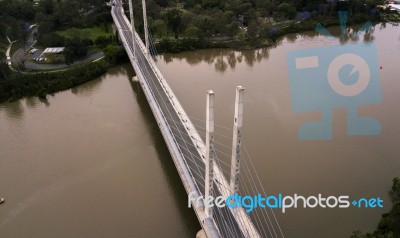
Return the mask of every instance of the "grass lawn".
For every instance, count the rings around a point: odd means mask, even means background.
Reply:
[[[94,41],[97,37],[102,36],[108,37],[113,35],[111,25],[107,25],[107,31],[102,27],[98,27],[98,26],[90,28],[79,29],[75,28],[71,28],[64,31],[57,31],[56,33],[60,35],[68,38],[72,38],[77,37],[81,39],[88,38]]]

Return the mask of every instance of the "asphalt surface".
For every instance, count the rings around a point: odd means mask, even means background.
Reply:
[[[29,50],[36,42],[36,40],[34,36],[37,31],[38,31],[38,27],[36,26],[34,26],[33,30],[29,33],[29,37],[28,39],[23,46],[18,49],[11,57],[12,63],[16,65],[20,64],[24,58],[25,50]]]
[[[37,33],[38,28],[36,25],[32,31],[31,31],[28,39],[24,46],[20,48],[11,56],[11,60],[14,65],[19,65],[25,59],[25,68],[28,70],[53,70],[62,69],[70,67],[64,63],[58,64],[38,63],[30,60],[41,57],[43,50],[39,50],[33,54],[29,54],[26,56],[24,52],[30,50],[32,46],[36,43],[36,40],[33,33]],[[71,66],[80,64],[86,62],[93,61],[104,57],[104,53],[101,51],[92,51],[94,52],[89,52],[86,56],[76,60]]]
[[[179,116],[174,109],[168,95],[164,91],[155,74],[144,56],[142,51],[137,46],[136,56],[142,67],[141,70],[146,79],[148,85],[151,89],[161,110],[167,121],[175,138],[176,143],[185,159],[191,173],[201,193],[204,197],[204,183],[205,165],[195,146],[191,140],[190,136],[186,131],[184,127],[180,122]],[[224,207],[214,212],[214,219],[216,222],[223,237],[244,237],[239,227],[228,208]],[[116,0],[116,5],[113,9],[116,16],[122,28],[122,32],[127,41],[128,42],[132,42],[132,35],[128,26],[121,14],[120,3]],[[220,196],[220,194],[214,181],[214,190],[215,196]],[[129,45],[130,50],[132,51],[133,46]]]
[[[65,68],[70,67],[64,63],[58,64],[57,64],[37,63],[29,61],[25,61],[25,68],[33,70],[53,70]],[[94,52],[89,52],[86,56],[80,59],[75,60],[75,62],[70,66],[81,64],[81,63],[93,61],[101,58],[104,57],[104,53],[101,51],[92,51]],[[32,57],[32,58],[39,57],[41,53],[40,52],[38,57],[34,53]]]

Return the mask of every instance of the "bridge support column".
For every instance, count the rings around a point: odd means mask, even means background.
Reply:
[[[239,187],[240,164],[241,154],[242,129],[243,115],[243,103],[244,89],[242,86],[238,86],[236,89],[235,109],[234,120],[233,136],[232,149],[231,170],[230,181],[230,191],[231,195],[238,193]]]
[[[212,197],[213,195],[213,180],[214,176],[213,165],[215,157],[214,142],[214,92],[210,90],[207,93],[207,97],[206,120],[206,153],[205,176],[205,198]],[[213,213],[212,207],[207,207],[205,211],[207,217],[212,217]]]
[[[144,0],[142,0],[143,14],[144,27],[145,39],[146,52],[148,55],[149,51],[149,38],[148,25],[147,18],[146,1]]]
[[[130,13],[131,27],[132,40],[132,44],[133,54],[135,58],[135,28],[134,24],[133,9],[133,5],[132,0],[129,0],[129,9]]]

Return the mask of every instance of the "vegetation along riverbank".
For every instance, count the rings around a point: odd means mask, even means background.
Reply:
[[[35,1],[21,0],[19,1],[0,1],[0,28],[0,102],[18,99],[25,96],[44,95],[76,85],[94,78],[105,72],[108,67],[124,59],[123,48],[119,47],[112,31],[112,19],[105,0],[83,0],[55,1],[51,0]],[[309,0],[288,2],[283,0],[260,1],[240,0],[211,0],[201,1],[185,0],[181,1],[163,0],[147,0],[148,27],[153,36],[157,51],[173,53],[208,48],[223,48],[246,49],[274,46],[285,34],[314,30],[318,22],[326,27],[339,24],[337,13],[341,9],[349,12],[348,25],[370,21],[377,22],[387,19],[395,19],[391,13],[378,9],[384,2],[380,0],[363,1],[359,0],[347,1],[317,1]],[[105,59],[97,63],[89,62],[79,66],[73,63],[87,56],[88,52],[104,52]],[[137,1],[134,9],[135,28],[144,37],[141,1]],[[8,65],[9,61],[5,53],[10,41],[14,43],[10,54],[20,55],[12,58],[12,67],[21,72],[25,71],[36,72],[32,75],[11,71]],[[58,63],[67,65],[64,72],[40,73],[48,63]],[[40,53],[47,47],[66,48],[61,55]],[[70,77],[63,82],[58,75]],[[31,64],[35,65],[36,69],[26,69]],[[128,7],[128,2],[124,0],[124,5]],[[89,72],[90,67],[94,67],[93,72]],[[83,79],[73,79],[83,75]],[[29,79],[39,79],[29,83]]]

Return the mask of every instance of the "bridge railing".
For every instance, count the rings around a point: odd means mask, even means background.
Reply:
[[[129,42],[125,38],[124,34],[121,34],[122,39],[124,46],[131,50],[127,50],[128,55],[137,75],[141,79],[140,83],[146,90],[144,90],[146,95],[146,91],[150,92],[152,95],[152,97],[147,97],[149,103],[152,107],[154,113],[159,114],[159,115],[156,119],[159,125],[162,124],[164,128],[168,128],[169,133],[168,137],[170,137],[177,143],[176,139],[167,120],[162,110],[158,101],[157,100],[154,92],[149,84],[148,79],[147,81],[145,75],[149,75],[148,71],[147,73],[142,69],[146,67],[141,67],[138,63],[138,57],[134,57],[132,52],[135,50]],[[191,186],[193,191],[200,191],[200,190],[195,182]],[[176,146],[176,150],[179,151],[180,155],[184,155],[179,146]],[[190,171],[186,169],[185,174],[190,174],[190,177],[193,178],[193,176]],[[118,24],[117,28],[123,31],[123,30],[118,21],[114,21]],[[188,166],[186,161],[183,156],[182,156],[182,160],[185,164],[188,169]],[[202,202],[199,207],[203,209],[204,205]],[[162,122],[157,118],[163,118]],[[123,19],[127,21],[126,16],[122,15],[126,19]],[[137,46],[137,39],[135,39],[136,43],[135,46]],[[139,46],[142,48],[143,51],[143,46]],[[157,109],[153,106],[155,105]],[[113,17],[115,17],[114,15],[113,13]]]
[[[145,46],[137,32],[135,31],[134,35],[135,41],[135,46],[139,48],[144,58],[139,59],[142,61],[146,60],[151,68],[158,81],[163,88],[164,92],[168,96],[175,111],[179,117],[186,130],[204,163],[205,161],[205,145],[202,139],[196,130],[190,128],[195,128],[193,124],[173,92],[156,65],[152,57],[148,54]],[[146,79],[145,74],[150,74],[144,72],[138,60],[138,58],[133,55],[132,50],[138,50],[131,48],[132,44],[129,44],[126,39],[123,39],[124,46],[129,49],[127,53],[136,72],[143,75],[138,78],[142,78],[141,83],[153,96],[149,101],[153,100],[158,109],[152,111],[158,111],[158,114],[163,118],[162,123],[158,121],[159,125],[161,124],[168,128],[168,136],[173,138],[172,139],[177,143],[176,139],[167,120],[160,107],[159,103],[156,99],[154,93]],[[246,237],[260,237],[254,225],[244,209],[230,209],[233,216]],[[214,166],[215,178],[218,182],[216,184],[218,189],[224,197],[230,196],[229,185],[219,165],[214,160]],[[200,220],[204,222],[205,217],[204,213],[204,206],[203,204],[199,207],[201,211],[195,210]],[[189,167],[184,156],[179,146],[175,146],[175,150],[179,151],[180,157],[188,169]],[[198,193],[201,194],[199,187],[193,180],[192,182],[191,189],[185,188],[189,194],[195,187]],[[127,26],[131,24],[121,8],[121,15]],[[186,169],[183,173],[188,174],[193,178],[191,171]],[[117,19],[113,14],[114,21],[119,24]],[[122,30],[120,24],[117,28]],[[146,84],[142,84],[144,80]]]
[[[141,39],[139,35],[135,31],[135,40],[136,42],[153,71],[162,87],[172,103],[173,107],[178,115],[187,132],[196,148],[199,154],[205,163],[205,144],[200,136],[197,131],[192,128],[195,128],[190,119],[187,115],[185,111],[178,100],[156,65],[152,57],[149,54],[143,53],[146,52],[146,48]],[[231,211],[236,221],[246,237],[256,238],[260,236],[258,232],[247,213],[242,209],[231,210]],[[229,188],[229,184],[226,178],[223,173],[222,168],[214,160],[214,176],[218,183],[216,183],[218,189],[223,196],[227,198],[230,194]],[[187,164],[186,159],[185,162]]]
[[[150,55],[146,53],[146,48],[139,35],[135,31],[135,46],[139,48],[144,58],[148,63],[161,86],[171,102],[172,106],[179,117],[181,124],[185,126],[185,130],[190,137],[198,152],[204,163],[205,157],[205,145],[202,139],[196,130],[190,128],[195,128],[193,124],[183,108],[172,90],[162,74],[156,65],[153,59]],[[128,18],[123,14],[124,21],[128,24],[129,22]],[[140,67],[141,71],[143,67]],[[167,122],[168,126],[169,126],[168,120]],[[135,58],[138,60],[138,57]]]
[[[154,92],[154,91],[150,85],[149,90],[150,90],[159,109],[162,116],[165,121],[169,131],[170,131],[171,134],[175,143],[179,144],[176,137],[177,137],[173,132],[170,124],[168,121],[168,115],[167,117],[161,108],[160,102],[158,101]],[[140,70],[142,74],[146,77],[151,77],[151,76],[146,67],[140,67]],[[179,151],[182,156],[183,160],[188,168],[189,168],[189,166],[184,156],[183,157],[184,154],[181,149],[180,146],[177,146],[177,147]],[[142,58],[142,54],[136,54],[136,60],[139,62],[143,62],[145,59]],[[198,184],[196,182],[195,185],[196,189],[197,187],[197,191],[201,191]],[[190,169],[189,171],[191,177],[194,177]],[[148,83],[149,85],[149,83],[146,79],[146,83]],[[202,208],[205,206],[201,205]],[[165,93],[165,91],[162,92]]]
[[[122,41],[137,75],[139,79],[144,92],[150,106],[155,116],[155,118],[166,141],[167,146],[170,152],[178,172],[182,180],[184,187],[188,194],[194,192],[194,197],[196,198],[200,196],[200,191],[193,180],[193,176],[190,171],[182,152],[178,146],[170,127],[163,114],[158,103],[155,98],[154,94],[144,75],[144,73],[133,55],[131,44],[128,42],[123,33],[124,30],[119,22],[112,8],[112,16],[116,25]],[[218,229],[214,221],[211,222],[209,218],[205,214],[203,201],[201,201],[198,207],[194,206],[193,207],[202,227],[209,238],[220,237]],[[176,143],[169,143],[173,140]],[[126,18],[122,11],[122,16]]]
[[[159,83],[163,86],[165,92],[169,97],[177,114],[180,116],[181,122],[185,127],[188,133],[199,154],[205,163],[205,150],[206,152],[205,144],[197,131],[190,128],[195,128],[193,124],[178,100],[172,90],[155,63],[153,59],[149,54],[143,53],[150,65],[158,79]],[[242,209],[231,210],[231,211],[236,221],[239,225],[244,233],[246,237],[256,238],[260,236],[258,232],[247,213]],[[229,184],[226,178],[223,173],[222,168],[214,160],[214,176],[218,183],[216,183],[218,189],[223,196],[227,198],[230,194],[229,188]],[[146,52],[146,48],[137,32],[135,32],[136,40],[137,44],[140,48],[142,52]]]

